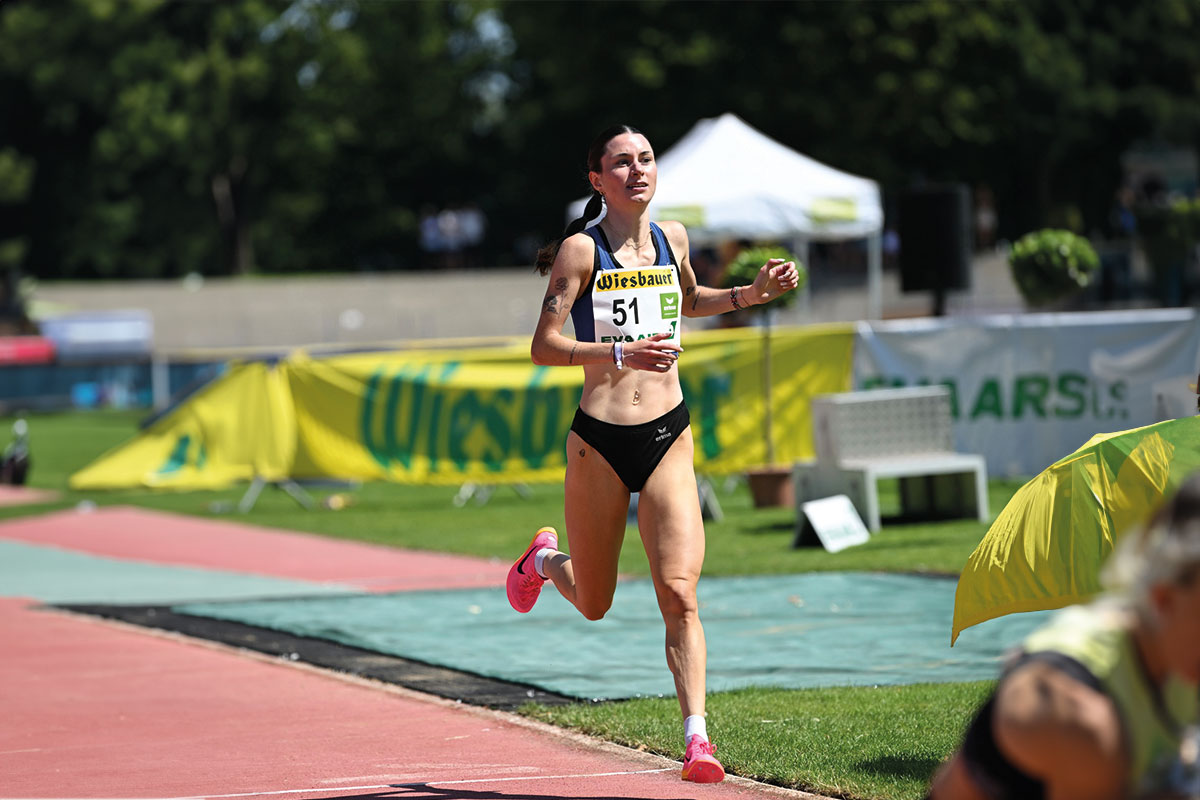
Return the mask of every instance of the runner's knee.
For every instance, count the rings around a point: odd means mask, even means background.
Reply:
[[[612,605],[612,597],[589,597],[577,595],[577,608],[583,615],[587,619],[591,621],[597,621],[603,618]]]
[[[660,608],[665,619],[681,619],[691,616],[695,616],[698,612],[698,602],[696,594],[696,582],[688,579],[671,579],[663,582],[658,594]]]

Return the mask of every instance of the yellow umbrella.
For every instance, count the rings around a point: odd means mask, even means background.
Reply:
[[[1099,568],[1122,534],[1145,519],[1188,475],[1200,467],[1200,417],[1187,417],[1114,433],[1097,434],[1075,452],[1057,461],[1022,487],[1006,505],[970,557],[957,584],[951,644],[965,628],[1010,613],[1052,609],[1086,601],[1100,591]]]

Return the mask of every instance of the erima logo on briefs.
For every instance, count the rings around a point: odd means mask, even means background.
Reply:
[[[658,436],[656,436],[655,441],[657,442],[671,437],[672,435],[665,426],[662,428],[658,428]]]
[[[618,272],[614,270],[604,270],[596,279],[595,290],[599,292],[651,287],[670,286],[674,285],[674,269],[649,269]]]

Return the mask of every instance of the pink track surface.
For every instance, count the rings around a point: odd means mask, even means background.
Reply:
[[[0,598],[0,797],[43,798],[280,798],[287,800],[407,798],[414,800],[534,800],[814,798],[732,777],[721,784],[700,786],[680,781],[678,763],[525,722],[514,716],[459,705],[406,690],[188,638],[35,607],[31,599]],[[83,514],[68,512],[0,523],[0,537],[107,556],[384,588],[428,588],[487,584],[500,591],[508,567],[472,559],[416,553],[120,507]]]
[[[0,485],[0,506],[22,505],[54,501],[59,495],[58,492],[48,490],[6,485]]]
[[[223,521],[215,521],[131,507],[103,507],[90,512],[67,511],[0,522],[0,538],[58,547],[99,556],[179,566],[198,567],[292,579],[339,583],[374,592],[502,586],[510,565],[477,558],[399,549]]]
[[[284,662],[84,618],[29,609],[27,600],[0,598],[0,640],[6,643],[0,664],[0,701],[5,721],[0,730],[0,794],[28,798],[276,796],[287,798],[367,797],[492,799],[517,798],[745,798],[779,796],[779,790],[733,781],[702,788],[683,783],[672,762],[529,726],[508,715],[466,708]],[[394,784],[431,784],[395,788]]]

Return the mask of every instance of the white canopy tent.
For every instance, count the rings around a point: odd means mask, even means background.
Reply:
[[[732,113],[699,121],[676,145],[658,156],[658,187],[651,205],[652,219],[677,219],[687,226],[690,240],[698,245],[728,239],[772,240],[833,241],[864,238],[868,240],[868,319],[880,319],[882,310],[882,242],[883,212],[878,184],[872,180],[842,172],[792,150],[756,130]],[[579,217],[588,198],[583,198],[568,206],[568,220]]]

